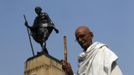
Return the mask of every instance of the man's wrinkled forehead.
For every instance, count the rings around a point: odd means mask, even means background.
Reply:
[[[77,28],[75,32],[76,36],[78,33],[82,33],[91,32],[89,28],[86,26],[81,26]]]

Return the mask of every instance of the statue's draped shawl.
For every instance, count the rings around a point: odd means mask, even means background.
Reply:
[[[48,14],[44,12],[42,13],[40,14],[42,15],[37,16],[34,21],[34,23],[32,27],[31,33],[33,37],[33,39],[37,42],[43,44],[41,43],[46,42],[46,39],[47,41],[52,31],[54,26],[51,21],[51,20],[48,15]]]

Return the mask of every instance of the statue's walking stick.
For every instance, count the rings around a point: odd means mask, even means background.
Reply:
[[[31,48],[33,56],[35,55],[32,43],[29,30],[27,26],[27,31],[28,35]],[[27,22],[28,25],[28,23],[26,19],[25,14],[24,16],[25,22]]]

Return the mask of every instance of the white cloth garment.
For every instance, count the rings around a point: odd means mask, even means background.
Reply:
[[[78,59],[79,65],[78,71],[78,75],[122,75],[122,73],[119,67],[116,63],[116,60],[119,58],[115,55],[117,54],[114,54],[109,48],[108,49],[106,45],[99,42],[96,42],[94,43],[88,48],[86,52],[81,53]],[[111,66],[114,65],[113,67]]]

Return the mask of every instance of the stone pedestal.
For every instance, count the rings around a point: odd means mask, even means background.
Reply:
[[[26,60],[25,65],[24,75],[65,75],[65,73],[62,69],[62,67],[61,62],[57,59],[49,55],[43,54],[45,53],[39,53],[41,54],[37,54],[37,55]]]

